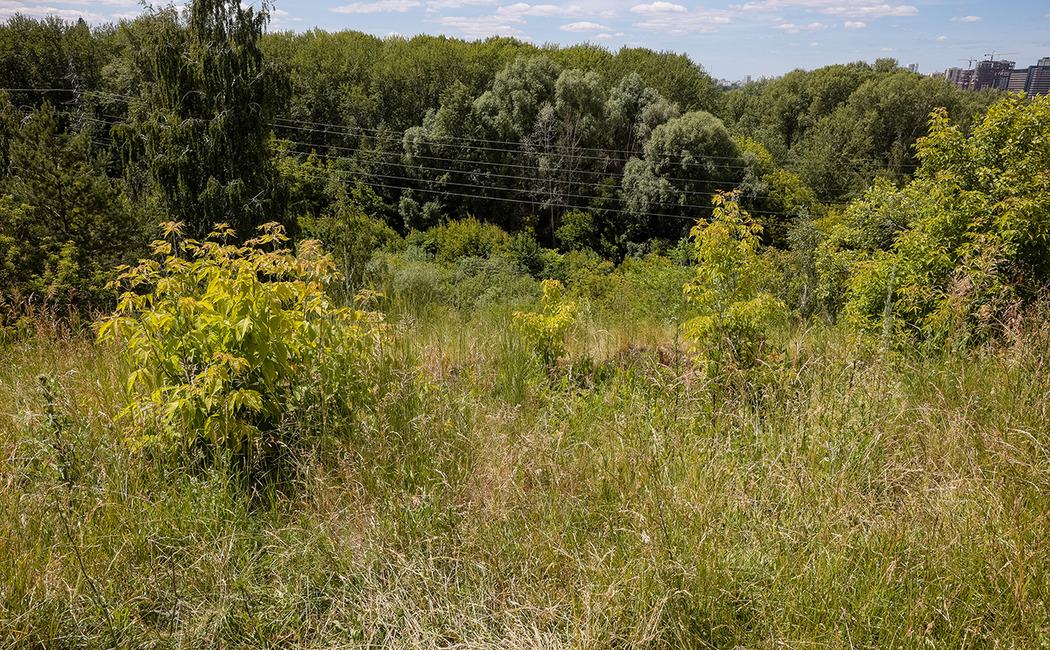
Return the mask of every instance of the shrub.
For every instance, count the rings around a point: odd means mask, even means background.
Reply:
[[[427,232],[427,240],[432,242],[437,262],[450,265],[462,257],[488,257],[504,251],[508,248],[510,239],[508,234],[497,226],[480,222],[474,216],[462,220],[450,222],[434,228]]]
[[[621,290],[621,299],[627,302],[631,310],[638,314],[654,317],[662,321],[680,322],[687,311],[686,297],[681,289],[693,273],[691,268],[678,265],[666,257],[650,255],[643,259],[627,258],[620,268],[623,278]]]
[[[558,359],[565,354],[564,336],[566,331],[576,321],[576,304],[563,298],[562,284],[556,280],[545,280],[541,283],[543,292],[542,305],[542,313],[530,312],[514,312],[514,322],[536,352],[542,359],[548,369],[552,368]]]
[[[335,204],[323,211],[320,217],[306,215],[299,217],[299,225],[304,235],[321,240],[327,249],[331,251],[343,279],[343,294],[352,295],[353,290],[366,284],[367,266],[376,250],[395,250],[402,247],[403,243],[395,231],[377,215],[382,213],[382,202],[369,187],[360,184],[349,192],[343,193]]]
[[[278,224],[262,225],[260,235],[240,246],[221,243],[235,234],[223,224],[203,243],[191,239],[181,240],[181,224],[164,224],[166,238],[152,243],[155,254],[165,256],[164,261],[144,260],[134,268],[123,267],[117,283],[124,290],[115,314],[100,322],[99,340],[121,340],[135,369],[127,382],[133,400],[124,413],[132,443],[167,448],[202,444],[213,450],[224,449],[250,457],[253,452],[291,443],[287,426],[292,412],[305,401],[323,405],[335,395],[353,405],[368,397],[367,369],[385,335],[381,314],[332,306],[323,288],[335,275],[332,259],[313,241],[303,242],[297,255],[283,246],[287,240]]]
[[[538,295],[538,283],[513,261],[505,257],[497,255],[491,258],[466,257],[457,261],[452,270],[452,291],[455,304],[461,309],[474,309],[496,304],[503,305],[533,301]]]
[[[918,139],[916,155],[921,164],[913,179],[900,189],[885,183],[877,183],[847,210],[847,218],[886,224],[878,244],[889,252],[851,266],[846,311],[872,328],[896,318],[895,328],[931,342],[966,346],[1001,332],[1014,313],[1036,300],[1050,277],[1050,117],[1050,98],[1009,95],[992,106],[967,134],[940,109],[931,114],[928,137]],[[892,294],[893,303],[888,310],[875,296],[878,285],[872,278],[883,280],[882,295]]]
[[[368,266],[370,276],[387,297],[387,303],[395,302],[402,307],[417,312],[422,312],[435,305],[444,303],[448,300],[450,272],[443,267],[420,258],[421,249],[411,247],[402,253],[377,252]]]
[[[762,267],[758,253],[760,225],[743,212],[730,195],[721,194],[713,198],[715,207],[711,221],[701,219],[691,231],[695,244],[698,266],[693,280],[685,285],[685,293],[688,300],[700,313],[685,324],[686,331],[700,346],[709,359],[728,368],[745,368],[755,364],[764,342],[766,324],[784,309],[782,303],[759,289]]]

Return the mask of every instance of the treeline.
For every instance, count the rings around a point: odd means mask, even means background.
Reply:
[[[575,251],[613,263],[654,254],[687,264],[693,257],[683,239],[697,218],[710,217],[713,198],[729,191],[762,227],[762,245],[780,253],[780,293],[803,313],[841,314],[857,265],[891,253],[916,218],[872,203],[939,174],[915,143],[927,135],[932,111],[963,138],[999,96],[959,91],[946,82],[907,72],[888,59],[802,70],[723,93],[701,66],[682,55],[630,47],[614,53],[596,46],[540,47],[501,37],[475,42],[428,36],[380,39],[357,32],[265,33],[267,15],[224,0],[195,0],[182,15],[172,8],[150,10],[136,20],[101,27],[16,16],[0,27],[0,163],[0,279],[7,309],[30,298],[79,307],[101,306],[113,298],[105,287],[115,264],[138,258],[161,220],[182,221],[191,235],[202,237],[219,221],[246,235],[261,222],[278,221],[297,237],[321,237],[355,284],[366,281],[378,250],[437,260],[440,232],[500,232],[500,253],[523,273],[543,278],[564,267],[558,256]]]

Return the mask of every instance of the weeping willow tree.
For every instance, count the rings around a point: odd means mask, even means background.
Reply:
[[[262,222],[282,221],[285,203],[271,154],[269,135],[271,118],[288,98],[290,86],[286,74],[266,62],[259,45],[269,18],[267,11],[244,6],[236,0],[193,0],[180,16],[174,8],[155,9],[144,19],[150,23],[135,43],[135,61],[141,80],[139,95],[131,103],[128,122],[116,130],[131,170],[139,170],[156,193],[170,220],[185,223],[190,236],[204,236],[215,223],[224,222],[246,235]]]

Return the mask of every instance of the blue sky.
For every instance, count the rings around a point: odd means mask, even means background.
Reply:
[[[275,0],[270,29],[304,31],[316,27],[330,31],[352,28],[379,36],[429,34],[474,39],[495,35],[511,36],[538,44],[593,42],[615,51],[625,45],[686,53],[716,78],[736,79],[779,75],[797,67],[811,69],[834,63],[892,57],[904,64],[917,63],[921,72],[928,73],[954,66],[967,67],[969,58],[980,59],[991,53],[1026,67],[1042,57],[1050,57],[1050,2],[1026,0],[1008,2],[929,0],[737,0],[729,2],[712,0],[539,0],[535,3],[501,0]],[[94,24],[134,17],[143,10],[137,0],[0,0],[0,20],[17,13],[38,17],[52,13],[73,21],[79,16]]]

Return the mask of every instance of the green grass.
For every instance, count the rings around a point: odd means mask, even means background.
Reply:
[[[289,486],[250,495],[227,467],[185,470],[175,458],[128,447],[116,422],[128,370],[114,349],[48,331],[5,343],[0,375],[0,647],[781,648],[1037,648],[1050,646],[1050,412],[1047,321],[1034,318],[1009,341],[963,355],[888,351],[841,328],[819,326],[782,333],[780,361],[750,373],[744,386],[721,386],[676,351],[674,326],[608,318],[584,308],[569,343],[570,358],[549,378],[514,334],[509,313],[492,308],[471,316],[438,309],[405,323],[376,408],[306,437]]]

